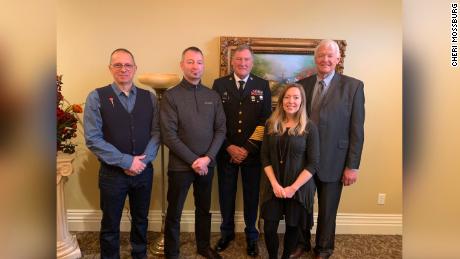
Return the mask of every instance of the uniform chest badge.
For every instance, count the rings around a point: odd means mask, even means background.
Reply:
[[[263,91],[258,89],[253,89],[251,92],[251,96],[258,96],[263,95]]]
[[[258,89],[253,89],[251,92],[251,101],[253,102],[257,102],[258,104],[258,102],[263,100],[263,91]]]
[[[227,91],[225,91],[222,95],[221,99],[222,97],[222,102],[224,103],[229,101],[229,96]]]

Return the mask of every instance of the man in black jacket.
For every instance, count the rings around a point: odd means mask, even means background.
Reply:
[[[255,225],[257,217],[259,198],[259,189],[261,173],[260,152],[260,147],[263,136],[265,122],[271,112],[271,96],[268,81],[258,77],[250,73],[253,66],[253,53],[250,47],[246,45],[240,45],[235,51],[232,57],[231,62],[233,73],[215,80],[212,88],[220,94],[226,117],[227,134],[217,159],[220,209],[222,217],[221,232],[221,237],[216,246],[218,252],[225,250],[235,235],[235,229],[234,218],[238,173],[241,169],[243,192],[245,229],[247,244],[247,254],[251,256],[258,256],[257,243],[259,233]]]
[[[162,99],[160,110],[161,130],[163,142],[169,149],[168,178],[168,191],[167,195],[168,205],[165,223],[165,254],[167,258],[179,258],[179,252],[180,220],[184,204],[190,185],[193,184],[195,203],[195,234],[198,253],[207,258],[221,258],[219,254],[210,248],[210,228],[211,220],[210,207],[213,172],[217,153],[225,137],[225,116],[219,96],[209,88],[201,84],[201,78],[204,69],[203,56],[201,50],[195,47],[190,47],[183,51],[180,65],[183,72],[183,80],[176,86],[167,90]]]

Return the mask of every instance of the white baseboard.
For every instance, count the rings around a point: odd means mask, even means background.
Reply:
[[[347,213],[338,213],[336,223],[336,234],[365,234],[388,235],[402,235],[402,214],[369,214]],[[67,217],[70,231],[99,231],[102,214],[100,210],[67,210]],[[182,215],[181,228],[181,232],[194,232],[194,210],[184,210]],[[157,210],[151,210],[149,214],[149,230],[159,232],[161,228],[161,211]],[[219,232],[221,217],[219,211],[211,211],[212,215],[211,224],[211,232]],[[244,232],[244,225],[243,212],[237,211],[235,214],[235,226],[237,232]],[[130,220],[128,211],[124,211],[122,216],[120,229],[123,231],[130,231]],[[285,226],[283,220],[280,224],[279,231],[284,232]],[[317,214],[315,212],[315,227]],[[314,226],[312,233],[316,230]]]

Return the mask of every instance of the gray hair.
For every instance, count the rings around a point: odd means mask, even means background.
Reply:
[[[329,39],[324,39],[317,45],[314,51],[315,53],[315,58],[318,51],[320,47],[331,47],[339,58],[341,57],[340,52],[339,46],[338,45],[336,41]]]
[[[238,45],[236,49],[234,50],[233,55],[237,52],[240,52],[244,50],[248,50],[251,54],[252,57],[254,54],[254,53],[251,47],[247,44],[240,44],[242,45]]]
[[[115,49],[111,54],[110,57],[109,64],[111,64],[113,55],[116,53],[121,52],[123,52],[130,55],[132,59],[134,64],[135,64],[135,60],[133,54],[128,50],[124,48],[119,48]]]

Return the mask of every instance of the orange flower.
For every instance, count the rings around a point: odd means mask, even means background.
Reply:
[[[62,76],[57,76],[56,80],[57,88],[57,105],[56,109],[57,131],[57,139],[56,146],[57,150],[62,152],[71,154],[75,152],[75,148],[77,144],[73,143],[72,139],[77,137],[77,123],[80,121],[77,114],[83,112],[82,106],[79,104],[71,104],[66,101],[63,96],[61,92]]]
[[[82,107],[78,104],[73,104],[72,107],[72,111],[76,113],[82,113],[83,111]]]

